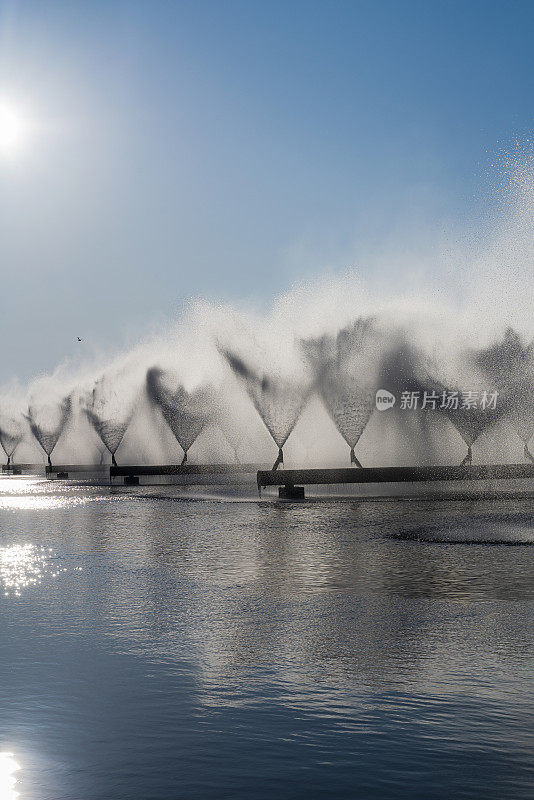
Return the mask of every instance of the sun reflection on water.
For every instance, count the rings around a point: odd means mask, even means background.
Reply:
[[[7,478],[0,476],[0,510],[40,510],[67,509],[88,503],[98,498],[89,493],[82,487],[71,487],[68,494],[60,484],[39,478]]]
[[[19,792],[16,791],[15,787],[17,783],[17,779],[15,773],[20,770],[20,766],[15,759],[13,753],[7,752],[0,752],[0,800],[17,800],[19,797]]]
[[[39,548],[32,544],[23,544],[0,548],[0,587],[5,596],[20,596],[23,589],[40,584],[45,573],[50,571],[55,578],[60,572],[64,572],[66,568],[56,568],[54,572],[49,569],[48,564],[52,557],[52,550],[45,548]]]

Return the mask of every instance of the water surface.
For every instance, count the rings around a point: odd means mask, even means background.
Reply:
[[[178,798],[493,798],[534,796],[534,557],[531,501],[424,502],[333,500],[290,505],[232,497],[183,499],[169,487],[120,491],[33,479],[1,478],[0,483],[0,754],[0,800],[81,800],[174,800]]]

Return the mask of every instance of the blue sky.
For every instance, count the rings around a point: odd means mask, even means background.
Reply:
[[[186,299],[197,296],[263,305],[297,281],[358,266],[365,275],[367,254],[396,246],[407,251],[483,219],[493,198],[491,164],[497,151],[532,133],[534,2],[456,2],[258,1],[124,2],[0,2],[0,94],[32,120],[24,146],[14,161],[0,162],[1,378],[27,377],[77,353],[76,334],[87,347],[124,343],[178,312]],[[402,269],[390,255],[391,282],[403,282]]]

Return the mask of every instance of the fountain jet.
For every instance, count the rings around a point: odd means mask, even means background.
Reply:
[[[83,411],[102,442],[111,455],[112,465],[117,466],[116,453],[122,441],[136,410],[139,392],[137,384],[121,379],[121,375],[110,376],[106,374],[97,380],[92,391],[81,399]]]
[[[350,449],[350,463],[358,467],[362,466],[355,454],[355,448],[375,409],[376,378],[380,347],[380,339],[370,319],[359,319],[354,324],[343,329],[335,336],[325,335],[319,338],[301,341],[301,346],[314,370],[315,378],[315,387],[336,427]]]
[[[10,469],[13,465],[12,458],[17,447],[24,437],[24,425],[22,419],[19,419],[16,415],[12,415],[0,410],[0,442],[7,457],[6,467]]]
[[[62,433],[71,412],[72,404],[70,395],[57,402],[47,402],[43,403],[31,402],[28,408],[27,418],[32,433],[46,454],[49,469],[52,470],[51,455]]]
[[[189,450],[204,428],[215,419],[213,394],[210,387],[202,386],[193,391],[188,392],[173,373],[157,367],[153,367],[148,370],[146,377],[146,388],[148,397],[152,404],[159,408],[165,420],[183,451],[182,466],[187,463]]]
[[[234,454],[234,459],[236,464],[240,464],[239,450],[245,440],[245,436],[243,432],[242,427],[237,424],[234,413],[232,414],[229,406],[224,400],[222,393],[218,393],[217,402],[217,407],[215,421],[223,436]]]
[[[467,453],[461,463],[462,466],[472,465],[472,449],[474,444],[483,433],[495,425],[505,414],[506,406],[504,402],[494,408],[488,405],[484,408],[478,403],[478,399],[474,405],[464,404],[465,398],[469,396],[470,392],[475,392],[477,398],[481,397],[482,391],[479,376],[473,373],[472,382],[463,386],[456,383],[447,386],[436,379],[432,381],[432,390],[442,397],[455,395],[458,399],[457,404],[445,404],[440,402],[437,406],[440,412],[444,413],[463,439],[467,447]],[[472,387],[479,386],[478,390]]]
[[[253,404],[278,448],[278,455],[272,469],[276,470],[283,462],[283,447],[296,424],[309,397],[310,389],[287,379],[257,373],[235,354],[229,350],[219,347],[219,351],[226,359],[236,376],[241,379]]]
[[[527,445],[534,435],[534,341],[527,346],[516,331],[509,326],[501,340],[488,347],[475,352],[473,358],[474,362],[495,386],[507,408],[512,426],[523,443],[525,460],[534,462],[534,457]]]

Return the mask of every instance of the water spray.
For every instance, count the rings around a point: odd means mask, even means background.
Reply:
[[[248,365],[243,359],[231,351],[219,345],[218,350],[224,357],[236,376],[243,384],[255,408],[278,448],[278,455],[272,469],[276,471],[283,462],[283,447],[294,428],[300,416],[309,397],[311,387],[300,384],[278,375],[268,374],[261,374]]]
[[[24,428],[23,419],[20,414],[12,413],[7,413],[3,407],[0,411],[0,443],[7,457],[7,461],[5,467],[6,470],[11,470],[13,466],[13,456],[16,449],[22,441],[24,437]]]
[[[31,432],[46,454],[49,471],[53,470],[51,455],[63,431],[71,412],[72,403],[70,395],[58,401],[47,401],[42,403],[35,401],[29,404],[27,418]]]
[[[315,388],[339,432],[350,448],[350,464],[360,468],[363,467],[355,454],[355,447],[359,441],[375,409],[375,399],[377,375],[380,363],[380,357],[383,346],[382,336],[375,328],[372,319],[360,318],[334,335],[326,335],[301,341],[301,347],[313,370],[315,377]]]
[[[96,381],[92,391],[81,396],[81,404],[82,410],[111,456],[112,465],[117,467],[116,452],[121,444],[136,410],[139,396],[139,387],[134,376],[125,370],[114,373],[105,374]]]
[[[182,463],[186,465],[190,447],[207,427],[220,426],[237,462],[246,440],[254,447],[254,425],[249,428],[246,408],[249,400],[275,444],[278,455],[273,465],[273,481],[284,462],[285,444],[291,434],[296,440],[295,452],[309,452],[308,434],[321,444],[326,462],[338,457],[335,440],[329,441],[330,419],[346,444],[352,473],[360,470],[361,436],[366,435],[366,449],[400,466],[413,459],[441,463],[436,437],[439,433],[446,448],[453,447],[456,430],[465,444],[464,466],[469,468],[477,451],[490,446],[492,432],[507,426],[512,434],[506,460],[513,460],[516,446],[529,469],[534,461],[531,443],[534,432],[534,352],[531,301],[534,176],[531,157],[525,162],[518,158],[507,176],[512,190],[507,208],[497,217],[487,240],[477,242],[475,255],[465,251],[465,279],[460,301],[435,298],[418,283],[416,293],[388,296],[380,286],[364,285],[356,274],[300,286],[278,299],[266,317],[200,301],[164,337],[144,342],[109,365],[79,369],[76,376],[68,375],[64,364],[49,378],[36,380],[27,397],[21,395],[16,412],[26,408],[31,433],[43,450],[50,470],[54,448],[65,427],[73,397],[83,396],[82,410],[110,454],[112,466],[135,409],[145,414],[144,424],[130,430],[131,448],[153,460],[166,452],[159,438],[144,440],[141,435],[157,420],[164,420],[182,448]],[[436,405],[429,414],[401,404],[402,393],[432,392],[498,392],[498,407],[486,410]],[[77,426],[77,417],[69,428],[69,450],[97,452],[86,425]],[[16,447],[26,445],[27,425],[12,443],[2,432],[11,434],[0,402],[0,440],[11,468]],[[325,413],[315,404],[308,415],[316,429],[293,431],[312,392],[320,399]],[[394,408],[375,418],[376,392],[381,389],[394,395]],[[205,436],[208,457],[217,460],[220,448]],[[150,403],[135,405],[141,386]],[[4,390],[9,403],[20,391]],[[436,275],[444,258],[436,251]],[[387,271],[387,263],[378,264],[377,275]],[[412,454],[406,451],[406,443],[414,445]]]
[[[216,418],[213,391],[209,386],[201,386],[192,391],[188,392],[175,374],[157,367],[152,367],[146,373],[146,389],[149,400],[155,407],[159,409],[172,432],[183,451],[182,466],[187,463],[189,450],[200,434]]]

